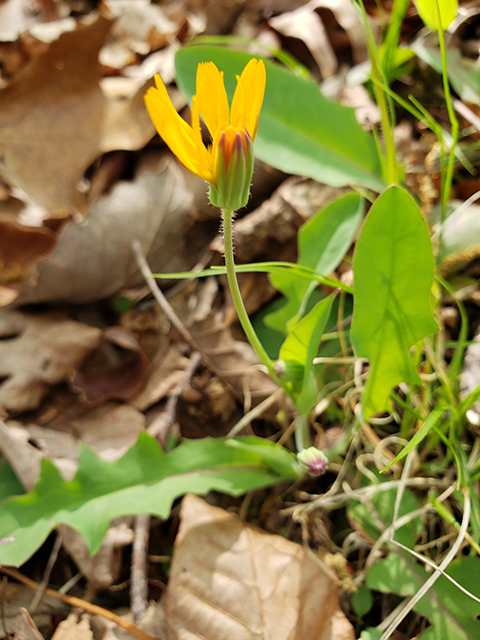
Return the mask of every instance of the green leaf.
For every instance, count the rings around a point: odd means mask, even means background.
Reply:
[[[441,23],[441,29],[446,30],[456,16],[458,9],[458,0],[414,0],[414,3],[421,18],[425,25],[433,31],[438,31],[439,25],[438,12],[440,13]]]
[[[337,267],[345,255],[352,242],[362,218],[364,203],[363,199],[357,194],[349,194],[336,200],[322,210],[301,226],[298,236],[298,264],[328,275]],[[270,275],[270,280],[273,285],[288,300],[284,307],[268,316],[265,321],[268,326],[284,333],[293,328],[300,318],[304,311],[310,295],[317,284],[293,272],[284,272]]]
[[[370,611],[373,605],[373,600],[372,595],[370,590],[363,585],[361,585],[356,592],[352,593],[352,607],[354,611],[356,616],[361,619]]]
[[[441,576],[424,597],[415,605],[414,610],[421,615],[428,618],[432,626],[425,630],[421,636],[422,640],[477,640],[480,636],[480,622],[477,618],[480,614],[480,604],[461,591],[445,577]],[[389,557],[372,565],[367,575],[367,584],[369,588],[386,593],[395,593],[405,596],[414,595],[428,578],[426,571],[412,558],[391,551]],[[465,556],[453,561],[445,572],[449,575],[476,597],[480,597],[480,586],[478,578],[480,570],[480,561],[479,557]]]
[[[353,184],[379,191],[384,187],[380,160],[374,140],[358,123],[353,110],[329,101],[323,97],[316,84],[293,75],[288,71],[266,60],[267,80],[265,98],[259,121],[259,127],[255,145],[255,155],[272,166],[294,175],[304,175],[333,186]],[[205,47],[193,46],[180,49],[176,55],[176,65],[177,81],[183,92],[190,98],[195,94],[195,81],[197,65],[202,62],[213,61],[224,74],[225,85],[231,101],[236,84],[236,75],[240,74],[251,56],[243,52],[216,47]]]
[[[107,462],[100,458],[89,448],[82,446],[77,474],[71,482],[64,481],[56,466],[46,458],[42,462],[42,472],[34,491],[24,496],[9,498],[0,504],[0,564],[19,565],[29,558],[58,524],[68,524],[83,535],[92,554],[98,551],[111,520],[119,516],[147,513],[163,518],[167,517],[174,499],[186,493],[202,494],[215,490],[234,495],[239,495],[251,489],[268,486],[280,481],[297,479],[300,472],[295,456],[282,447],[263,439],[252,437],[233,439],[203,439],[186,441],[168,454],[164,453],[155,438],[143,432],[137,442],[119,461]]]
[[[412,450],[417,447],[420,443],[428,434],[431,429],[436,426],[441,419],[448,407],[446,406],[441,406],[435,408],[428,416],[409,442],[395,458],[392,462],[382,469],[382,472],[386,471],[392,466],[405,457]]]
[[[21,495],[25,493],[25,491],[12,468],[8,463],[2,463],[0,466],[0,502],[8,497],[15,495]]]
[[[362,406],[364,419],[377,412],[391,409],[389,394],[392,388],[402,381],[420,384],[420,379],[409,357],[409,350],[415,343],[438,329],[430,307],[430,293],[433,279],[434,263],[432,247],[427,226],[419,209],[412,197],[403,189],[397,186],[391,186],[381,195],[370,210],[356,246],[353,263],[354,279],[354,308],[351,332],[351,340],[357,357],[370,358],[370,372],[362,399]]]
[[[289,334],[281,347],[279,359],[288,362],[295,362],[304,367],[303,379],[299,390],[293,390],[292,398],[298,411],[303,415],[309,414],[318,394],[318,389],[313,372],[313,361],[315,357],[328,319],[335,293],[318,303],[295,327]]]

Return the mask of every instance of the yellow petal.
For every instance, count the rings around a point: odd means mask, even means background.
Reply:
[[[244,125],[248,131],[253,142],[256,135],[258,124],[258,118],[263,102],[265,90],[266,78],[266,73],[265,66],[262,60],[251,59],[246,66],[241,75],[237,80],[237,85],[232,103],[231,111],[230,124],[235,127],[240,125]]]
[[[217,68],[213,62],[200,63],[197,68],[196,85],[196,97],[199,110],[213,140],[219,130],[223,130],[229,124],[229,108],[227,96],[224,85],[223,75]]]
[[[158,73],[155,77],[156,88],[150,87],[145,96],[145,101],[148,112],[159,134],[171,150],[186,167],[194,173],[207,180],[213,179],[210,154],[202,143],[201,136],[198,130],[195,130],[182,119],[174,108],[164,84]]]

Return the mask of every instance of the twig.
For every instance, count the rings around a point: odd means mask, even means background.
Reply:
[[[261,415],[279,399],[284,392],[282,388],[280,388],[256,406],[240,419],[232,428],[226,436],[228,438],[233,438],[239,433],[255,419]]]
[[[202,354],[198,351],[194,351],[191,355],[183,376],[170,395],[166,404],[164,413],[158,420],[154,421],[148,430],[150,434],[156,436],[164,450],[173,424],[174,424],[177,405],[180,397],[185,388],[190,382],[202,359]]]
[[[138,640],[160,640],[144,632],[119,616],[99,606],[90,603],[79,598],[59,593],[52,589],[46,587],[44,593],[70,605],[70,606],[79,608],[90,613],[101,616],[117,624]],[[12,577],[21,583],[33,589],[37,589],[40,585],[33,580],[25,576],[16,570],[10,567],[0,566],[0,571]]]
[[[151,270],[142,252],[140,243],[137,241],[133,241],[131,246],[138,267],[145,280],[147,285],[156,301],[171,323],[178,332],[183,340],[195,351],[200,351],[205,362],[211,370],[221,381],[226,388],[238,399],[238,395],[228,381],[215,366],[209,357],[198,344],[174,310],[161,290],[158,286],[155,279],[152,275]]]
[[[146,514],[138,514],[135,519],[134,530],[135,534],[132,553],[131,580],[130,596],[131,602],[131,608],[135,624],[139,622],[145,614],[148,604],[148,569],[147,560],[149,537],[150,515]]]
[[[32,615],[36,610],[39,604],[42,599],[50,577],[51,572],[58,556],[58,554],[62,544],[62,537],[57,533],[53,547],[44,572],[42,580],[36,592],[29,608],[29,613]]]

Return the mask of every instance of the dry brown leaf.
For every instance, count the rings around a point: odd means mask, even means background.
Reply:
[[[170,640],[182,639],[235,640],[334,640],[332,629],[333,618],[339,610],[336,580],[331,575],[318,556],[295,543],[244,524],[235,516],[221,509],[210,506],[200,498],[189,495],[182,500],[180,529],[177,536],[166,599],[166,614]]]
[[[12,582],[8,582],[5,586],[2,586],[2,622],[0,625],[0,638],[4,638],[6,633],[11,634],[16,632],[18,616],[21,609],[29,607],[33,599],[34,593],[30,587]],[[44,595],[34,615],[32,616],[34,625],[41,627],[50,625],[52,614],[64,611],[69,607],[56,598],[46,595]]]
[[[92,633],[88,619],[84,616],[79,620],[77,614],[70,614],[67,618],[58,625],[53,635],[51,640],[93,640],[94,637]]]
[[[3,308],[0,312],[0,386],[0,410],[18,412],[36,408],[52,386],[69,379],[75,372],[87,354],[99,344],[102,333],[100,329],[69,319],[66,315],[57,313],[41,314],[29,314]]]
[[[44,638],[37,628],[26,608],[21,608],[15,622],[15,640],[44,640]]]
[[[144,429],[145,419],[144,415],[129,405],[111,402],[107,402],[101,406],[90,410],[82,416],[72,420],[69,426],[80,441],[90,447],[101,457],[107,460],[117,460],[132,447],[137,440],[140,433]]]
[[[303,41],[310,51],[317,64],[324,79],[331,77],[337,72],[338,64],[334,49],[338,47],[343,49],[346,44],[342,39],[346,32],[352,50],[354,62],[357,64],[366,60],[368,56],[365,41],[364,28],[350,0],[313,0],[307,4],[290,12],[270,18],[269,23],[274,29],[286,36],[297,38]],[[332,24],[323,24],[327,14],[323,18],[319,15],[318,10],[327,10],[333,14],[341,29],[334,29]],[[336,37],[341,39],[338,42],[334,41]]]
[[[78,568],[91,584],[99,589],[108,589],[119,577],[122,565],[123,557],[121,552],[122,548],[133,543],[134,533],[130,525],[133,520],[132,518],[118,518],[111,523],[99,550],[95,555],[91,556],[83,536],[73,529],[65,525],[59,525],[58,532],[62,538],[63,546],[75,562]]]
[[[98,141],[101,136],[103,110],[105,99],[99,87],[100,73],[98,54],[110,28],[110,21],[100,16],[92,23],[63,34],[48,46],[46,50],[24,67],[12,82],[0,91],[0,147],[2,151],[2,173],[55,215],[61,216],[71,213],[74,207],[83,211],[85,203],[76,186],[86,168],[90,165],[98,154]]]
[[[79,225],[69,225],[65,230],[53,255],[45,261],[37,263],[35,280],[25,281],[17,304],[42,302],[52,300],[66,300],[77,303],[86,303],[104,298],[115,293],[124,286],[133,286],[142,281],[131,248],[132,240],[139,240],[143,254],[148,255],[151,268],[156,271],[179,271],[189,269],[182,257],[186,233],[193,222],[190,216],[192,196],[186,189],[183,177],[174,163],[163,158],[157,173],[144,173],[132,182],[120,182],[106,195],[99,198],[94,204],[88,218]]]
[[[63,32],[27,64],[6,87],[0,90],[0,146],[2,158],[1,171],[4,176],[23,189],[36,201],[58,217],[86,209],[86,198],[78,191],[77,186],[87,168],[101,153],[117,149],[135,150],[145,145],[155,132],[144,106],[142,86],[130,99],[113,102],[107,99],[100,88],[101,72],[97,57],[111,26],[111,20],[101,16],[87,24],[73,25],[76,30]],[[41,26],[44,32],[47,27],[57,28],[58,22]]]
[[[0,450],[3,456],[11,465],[24,488],[28,491],[32,491],[40,474],[41,459],[43,458],[43,454],[34,446],[28,442],[27,432],[22,430],[20,427],[8,426],[0,419]]]
[[[104,331],[102,343],[85,360],[73,380],[75,387],[82,390],[89,404],[98,405],[108,400],[114,399],[127,401],[139,393],[144,387],[149,376],[150,368],[148,359],[135,338],[128,330],[120,326],[111,326]]]
[[[13,302],[19,293],[22,281],[29,272],[35,263],[51,254],[58,240],[57,235],[49,229],[44,227],[27,227],[19,224],[13,216],[0,214],[0,306],[4,306]]]

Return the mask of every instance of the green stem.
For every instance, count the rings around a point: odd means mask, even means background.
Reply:
[[[310,427],[308,417],[302,414],[298,413],[296,417],[295,430],[295,443],[298,453],[311,446],[310,431]]]
[[[438,32],[442,66],[442,77],[447,110],[451,126],[452,143],[450,148],[446,173],[443,177],[442,186],[442,208],[441,212],[442,220],[442,227],[446,217],[446,213],[451,191],[456,147],[458,142],[459,134],[459,124],[455,112],[452,101],[448,77],[447,60],[446,48],[444,34],[441,24],[441,19],[440,12],[437,0],[436,7],[438,23]],[[442,239],[440,235],[440,254],[442,249]],[[441,235],[443,230],[441,227],[440,233]]]
[[[260,341],[252,325],[245,308],[239,287],[235,271],[233,244],[233,216],[234,212],[230,210],[222,209],[223,230],[224,238],[225,263],[228,283],[232,298],[239,320],[249,342],[257,354],[260,360],[267,368],[270,374],[276,382],[283,386],[275,373],[274,365]]]

